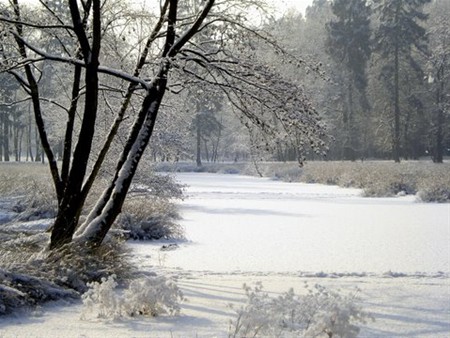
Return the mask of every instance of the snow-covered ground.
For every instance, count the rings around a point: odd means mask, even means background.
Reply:
[[[187,299],[178,318],[145,318],[107,322],[80,321],[81,305],[63,306],[47,306],[37,313],[0,319],[0,337],[226,337],[233,312],[228,305],[243,300],[242,284],[261,281],[266,289],[274,294],[286,291],[292,286],[300,294],[305,281],[312,286],[316,283],[335,289],[350,291],[359,286],[364,309],[373,313],[375,321],[362,325],[361,337],[450,337],[450,204],[421,204],[412,197],[382,198],[361,198],[359,190],[317,185],[287,183],[243,176],[208,174],[178,174],[178,180],[189,185],[187,190],[188,198],[182,202],[182,223],[186,230],[187,241],[179,242],[176,250],[161,250],[162,246],[173,242],[146,243],[142,242],[129,243],[142,270],[158,270],[176,278]]]

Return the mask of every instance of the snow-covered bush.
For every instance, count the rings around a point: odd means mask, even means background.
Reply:
[[[261,283],[257,283],[253,289],[245,284],[243,286],[247,299],[246,304],[235,310],[236,312],[236,318],[230,321],[230,328],[229,337],[254,337],[258,335],[279,336],[281,331],[278,318],[279,314],[273,311],[274,310],[273,303],[274,299],[270,297],[267,293],[263,291],[263,287]]]
[[[103,277],[100,282],[91,282],[86,285],[90,288],[82,295],[82,299],[84,306],[81,317],[85,319],[93,316],[97,318],[110,319],[115,319],[121,317],[121,304],[122,300],[116,293],[117,282],[115,280],[115,275],[112,275],[107,278]]]
[[[177,206],[173,203],[164,199],[151,197],[130,198],[126,201],[122,212],[119,216],[115,226],[122,231],[123,236],[127,239],[144,240],[167,239],[179,239],[184,237],[184,233],[183,229],[177,222],[179,216]]]
[[[236,310],[236,318],[230,322],[230,337],[284,336],[307,337],[356,337],[360,330],[356,323],[360,322],[364,323],[365,319],[369,317],[357,303],[359,299],[354,295],[342,295],[318,285],[312,289],[305,283],[306,295],[296,295],[292,289],[275,298],[263,290],[263,284],[259,283],[253,288],[244,285],[247,300],[245,305]]]
[[[125,316],[130,317],[142,315],[154,317],[159,316],[164,314],[175,315],[179,314],[180,308],[179,303],[183,298],[182,294],[174,282],[162,276],[143,277],[132,281],[127,288],[121,293],[116,288],[118,284],[115,280],[115,276],[112,275],[107,278],[102,278],[101,282],[93,282],[88,284],[89,290],[82,295],[84,307],[81,318],[86,319],[92,318],[115,319],[120,318]]]
[[[133,280],[123,294],[123,304],[124,312],[129,316],[146,315],[154,317],[165,314],[174,315],[178,315],[180,311],[180,303],[183,299],[183,296],[177,285],[171,280],[163,276],[151,276]]]

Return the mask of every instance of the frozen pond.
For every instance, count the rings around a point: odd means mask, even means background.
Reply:
[[[280,182],[267,179],[233,175],[184,173],[176,175],[179,181],[188,185],[186,201],[182,202],[182,223],[186,230],[188,242],[181,244],[179,249],[158,257],[166,267],[197,271],[228,272],[235,271],[258,272],[369,273],[382,274],[388,272],[413,274],[417,272],[431,274],[439,272],[450,273],[450,204],[418,203],[414,197],[378,198],[363,198],[359,189],[346,189],[330,186]]]
[[[83,307],[81,303],[69,306],[60,303],[49,305],[30,313],[4,317],[0,321],[0,337],[91,337],[229,337],[229,321],[236,315],[229,305],[240,306],[244,298],[242,285],[262,282],[266,290],[273,295],[278,295],[292,287],[301,292],[305,282],[310,285],[319,284],[334,290],[353,293],[358,286],[363,308],[374,316],[375,322],[369,321],[361,326],[361,337],[370,338],[386,337],[447,338],[450,327],[449,318],[450,309],[449,292],[449,205],[415,203],[413,197],[378,199],[361,198],[359,190],[317,185],[283,183],[266,179],[229,175],[195,174],[178,174],[178,180],[191,186],[187,190],[188,197],[182,204],[183,223],[188,241],[178,243],[180,248],[170,251],[160,251],[166,241],[129,242],[138,271],[150,271],[173,277],[187,298],[181,305],[182,311],[180,316],[151,318],[145,317],[124,318],[116,321],[96,319],[91,322],[80,318]],[[392,271],[392,276],[407,274],[406,278],[384,278],[383,273]],[[349,275],[344,278],[324,278],[331,273]],[[411,278],[417,271],[426,277]],[[433,278],[441,275],[438,271],[444,271],[444,278]]]

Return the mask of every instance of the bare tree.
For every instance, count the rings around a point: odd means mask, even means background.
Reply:
[[[195,1],[195,11],[186,11],[187,1],[165,0],[159,9],[134,12],[117,3],[104,3],[99,0],[68,0],[69,12],[63,15],[47,2],[40,2],[46,16],[45,25],[41,20],[23,14],[18,0],[12,0],[11,6],[2,11],[1,21],[15,42],[15,53],[3,56],[2,65],[4,70],[14,75],[32,102],[36,124],[45,154],[48,160],[58,201],[58,213],[52,230],[50,248],[55,249],[73,241],[94,246],[100,245],[120,212],[138,165],[153,133],[158,113],[164,114],[164,98],[167,91],[177,93],[196,83],[217,87],[229,101],[244,124],[250,128],[257,127],[267,139],[274,135],[294,141],[299,151],[299,158],[306,147],[319,150],[323,145],[324,131],[317,114],[298,86],[285,80],[271,67],[261,63],[251,46],[251,41],[259,40],[276,50],[280,57],[293,63],[293,58],[276,45],[267,33],[256,28],[242,14],[253,6],[255,14],[262,9],[260,1],[211,0]],[[42,90],[43,63],[64,65],[57,69],[61,78],[72,78],[66,104],[49,99],[52,107],[65,111],[66,122],[62,163],[59,168],[49,137],[45,117]],[[87,197],[117,137],[129,125],[109,184],[83,223],[79,224],[80,216]],[[150,21],[153,28],[144,30],[145,38],[124,34],[130,21],[139,21],[147,27]],[[99,119],[104,105],[114,114],[108,131],[102,135],[99,130]],[[49,51],[39,45],[35,37],[46,38],[51,37],[59,43]],[[127,57],[121,58],[111,56],[112,51],[126,50],[134,45]],[[98,149],[93,143],[100,135],[102,140]],[[118,95],[121,102],[115,109],[111,101],[118,102]]]

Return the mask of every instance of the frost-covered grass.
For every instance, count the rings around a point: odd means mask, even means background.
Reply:
[[[413,195],[418,194],[421,199],[426,202],[450,202],[450,163],[436,164],[430,162],[414,161],[407,161],[400,163],[395,163],[387,161],[377,161],[355,162],[322,161],[318,162],[309,162],[301,169],[294,163],[273,163],[261,164],[261,170],[265,176],[272,177],[285,181],[291,181],[337,185],[343,187],[353,187],[363,189],[365,195],[372,197],[390,197],[398,195]]]
[[[56,198],[48,170],[47,166],[36,163],[0,163],[0,197],[3,199],[14,198],[13,211],[19,214],[18,220],[24,221],[27,220],[34,220],[42,218],[50,218],[56,216],[57,205]]]
[[[3,241],[0,247],[0,290],[8,289],[8,293],[1,293],[0,302],[0,315],[7,313],[24,306],[35,306],[48,301],[67,297],[76,298],[83,292],[87,290],[87,284],[93,281],[98,281],[107,276],[115,274],[123,280],[132,277],[133,269],[123,245],[116,241],[111,241],[100,247],[94,249],[77,246],[67,246],[58,251],[49,252],[46,248],[48,244],[48,233],[29,234],[17,234],[9,238],[3,236]]]
[[[37,261],[40,265],[45,267],[47,278],[54,279],[57,283],[82,292],[86,291],[89,283],[96,281],[100,281],[110,275],[116,275],[119,280],[125,280],[130,278],[134,275],[135,268],[130,262],[130,253],[120,240],[111,239],[99,247],[92,248],[88,247],[83,247],[78,244],[68,245],[57,251],[45,252],[43,258]]]
[[[238,173],[246,175],[259,176],[258,170],[263,176],[284,181],[291,182],[317,183],[345,187],[362,188],[366,197],[390,197],[398,195],[418,195],[423,202],[450,202],[450,163],[436,164],[429,161],[405,161],[398,164],[390,161],[373,161],[355,162],[333,161],[312,161],[307,163],[301,169],[297,163],[269,162],[257,163],[258,171],[253,164],[236,163],[214,164],[204,164],[200,171],[218,173]],[[167,171],[171,170],[181,172],[198,171],[194,165],[178,163],[171,166],[163,163],[159,169]]]
[[[115,225],[122,230],[126,238],[139,239],[183,238],[183,230],[177,223],[179,216],[174,200],[182,198],[183,186],[175,182],[170,176],[160,175],[154,175],[151,169],[147,168],[137,173],[128,198],[123,207],[123,211]],[[15,221],[24,221],[55,217],[57,210],[57,203],[50,175],[46,165],[30,163],[0,163],[0,198],[9,201],[11,211],[17,213]],[[101,177],[94,186],[91,193],[88,197],[83,214],[87,214],[105,188],[108,182]]]
[[[73,290],[65,288],[44,279],[26,274],[22,274],[15,272],[11,272],[1,269],[0,270],[0,315],[8,314],[19,308],[27,306],[36,306],[48,301],[64,299],[74,299],[78,297],[78,293]]]
[[[3,243],[0,247],[0,314],[8,313],[19,307],[33,305],[60,298],[68,294],[72,296],[81,294],[87,290],[89,284],[98,282],[110,275],[116,275],[119,281],[131,280],[134,270],[121,239],[112,238],[106,243],[98,248],[92,248],[68,245],[60,250],[49,252],[46,247],[49,241],[49,229],[57,210],[57,203],[47,166],[42,164],[16,163],[0,163],[0,214],[7,213],[7,217],[0,217],[3,223],[0,228],[0,239]],[[130,196],[123,208],[123,212],[115,226],[121,228],[120,234],[126,234],[125,238],[144,239],[179,238],[183,237],[182,228],[177,224],[178,212],[173,200],[182,196],[182,186],[166,176],[157,176],[147,171],[141,171],[134,182]],[[106,186],[106,181],[101,176],[86,203],[85,214]],[[23,291],[21,280],[36,284],[36,292]],[[132,281],[130,286],[136,285]]]

